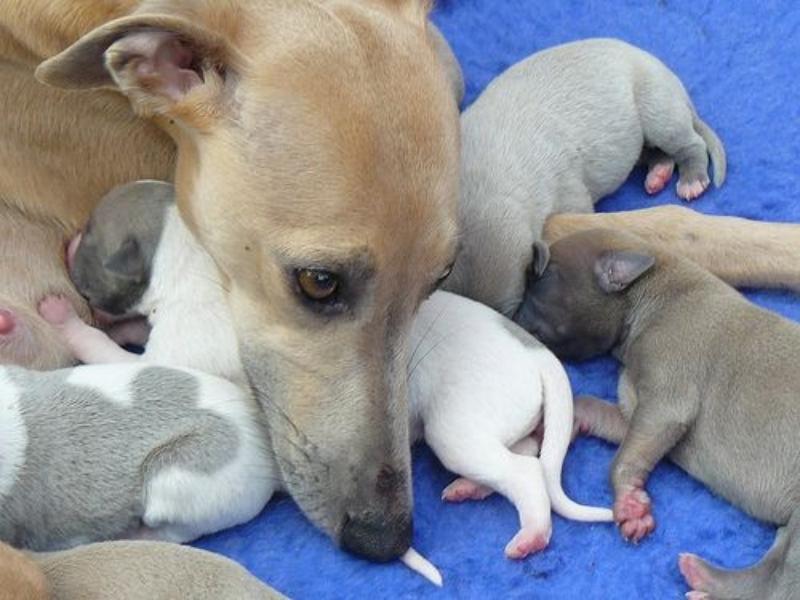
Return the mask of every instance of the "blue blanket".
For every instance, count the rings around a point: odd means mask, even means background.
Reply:
[[[197,545],[232,557],[279,590],[295,598],[431,597],[476,598],[680,598],[687,589],[677,569],[677,553],[688,550],[729,567],[747,566],[759,559],[773,541],[774,528],[751,519],[668,462],[657,467],[649,484],[658,529],[638,547],[623,542],[613,525],[572,523],[555,516],[552,542],[546,550],[518,563],[505,559],[502,548],[517,530],[517,513],[507,501],[497,496],[476,504],[446,505],[439,500],[442,488],[452,479],[425,447],[414,449],[415,546],[441,568],[446,585],[440,591],[400,565],[374,565],[344,554],[308,522],[286,496],[273,500],[259,518],[246,525],[199,541]],[[540,49],[575,39],[603,36],[620,37],[657,55],[680,76],[704,119],[713,126],[727,145],[730,165],[728,183],[697,200],[693,208],[708,213],[737,215],[762,220],[800,222],[800,5],[770,0],[745,0],[735,3],[710,0],[440,0],[434,17],[463,65],[467,84],[466,107],[502,70]],[[573,498],[585,503],[610,505],[612,498],[606,476],[615,448],[597,440],[579,439],[569,453],[564,472],[564,487]],[[617,366],[610,358],[568,367],[575,391],[615,398]],[[618,193],[600,203],[599,210],[616,211],[679,202],[672,186],[652,199],[643,191],[643,173],[637,171]],[[800,301],[790,293],[748,291],[751,300],[793,318],[800,319]]]

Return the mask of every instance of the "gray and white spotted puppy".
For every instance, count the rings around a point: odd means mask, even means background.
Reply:
[[[666,455],[708,486],[759,519],[782,525],[773,547],[759,564],[744,571],[726,571],[712,567],[692,554],[680,557],[680,568],[693,591],[689,598],[773,600],[796,599],[800,582],[800,404],[800,325],[752,304],[731,287],[686,259],[654,251],[639,238],[608,230],[592,230],[562,238],[551,246],[549,259],[540,273],[533,273],[526,295],[523,324],[562,357],[586,358],[612,351],[623,363],[618,392],[619,406],[588,397],[578,401],[575,413],[580,429],[621,444],[612,466],[611,479],[615,494],[614,516],[626,538],[639,540],[655,528],[646,483],[653,466]]]
[[[270,459],[255,403],[246,392],[226,380],[195,371],[127,363],[41,372],[9,367],[0,370],[0,539],[13,545],[34,550],[55,550],[100,540],[131,537],[183,542],[253,519],[267,503],[275,488]]]
[[[666,186],[676,165],[680,175],[676,191],[685,199],[697,198],[708,186],[709,152],[714,164],[714,183],[721,186],[725,178],[726,166],[724,147],[713,131],[701,120],[680,80],[657,58],[624,42],[611,39],[591,39],[554,47],[537,53],[515,65],[495,79],[461,117],[462,159],[460,216],[462,224],[461,247],[452,272],[443,288],[485,303],[511,317],[522,299],[533,243],[540,239],[546,218],[554,213],[591,212],[596,201],[618,189],[640,160],[648,163],[646,190],[654,194]]]

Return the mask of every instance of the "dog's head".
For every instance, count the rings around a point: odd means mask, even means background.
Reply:
[[[455,100],[426,23],[426,7],[421,0],[301,0],[286,2],[168,0],[145,3],[144,13],[114,21],[90,33],[61,54],[42,64],[36,75],[45,82],[66,87],[114,87],[126,94],[139,114],[154,117],[178,142],[177,195],[182,214],[225,275],[246,369],[268,415],[273,445],[289,490],[312,519],[347,548],[375,559],[392,559],[409,547],[411,526],[411,498],[406,397],[407,333],[419,304],[447,274],[455,256],[458,165],[458,116]]]
[[[532,333],[563,359],[585,359],[608,352],[621,340],[628,315],[629,304],[626,299],[631,286],[653,267],[656,259],[636,237],[609,230],[598,229],[579,232],[558,240],[549,249],[538,241],[534,246],[534,259],[530,270],[523,300],[513,320]]]

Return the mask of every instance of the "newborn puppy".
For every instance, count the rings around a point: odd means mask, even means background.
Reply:
[[[626,43],[611,39],[592,39],[562,45],[537,53],[500,74],[462,116],[461,249],[445,288],[478,300],[511,317],[522,298],[533,242],[541,238],[545,218],[554,213],[590,212],[598,200],[618,189],[641,159],[650,167],[645,186],[649,193],[659,192],[671,178],[676,163],[679,172],[678,195],[688,200],[700,196],[709,184],[708,153],[714,162],[714,184],[721,185],[725,179],[726,163],[723,145],[711,129],[699,118],[681,82],[664,64],[649,54]]]
[[[30,555],[29,560],[37,563],[51,590],[53,600],[160,600],[187,598],[194,600],[276,600],[284,597],[259,581],[241,566],[222,556],[187,546],[157,542],[137,541],[114,541],[87,545],[65,551]]]
[[[529,307],[520,322],[563,357],[585,358],[611,351],[624,363],[619,382],[619,406],[586,398],[577,411],[583,429],[622,444],[613,463],[611,479],[615,494],[614,514],[624,537],[637,541],[654,529],[650,500],[644,488],[653,467],[665,454],[698,479],[757,518],[785,526],[765,559],[753,569],[735,573],[723,572],[690,555],[681,556],[680,567],[697,598],[795,598],[800,564],[797,533],[800,491],[800,370],[796,367],[800,349],[800,325],[754,305],[717,278],[684,258],[653,252],[643,240],[607,230],[594,230],[561,239],[552,246],[550,259],[541,273],[532,273],[524,302]]]
[[[0,370],[0,539],[16,546],[36,550],[60,549],[89,542],[124,537],[137,537],[183,542],[253,519],[265,505],[274,491],[273,469],[257,407],[251,396],[230,382],[200,372],[126,363],[41,372],[9,367]]]
[[[444,490],[443,499],[453,501],[484,498],[493,491],[499,492],[513,502],[519,513],[521,529],[507,545],[506,554],[511,558],[522,558],[545,547],[551,536],[551,506],[564,517],[584,521],[612,521],[610,509],[578,505],[567,497],[561,486],[562,464],[570,442],[573,423],[572,393],[567,375],[556,357],[532,337],[512,322],[484,305],[450,293],[436,291],[422,306],[411,333],[409,375],[410,427],[413,440],[423,438],[448,469],[469,479],[458,479]],[[540,458],[538,444],[531,435],[540,423],[545,429]]]
[[[171,184],[154,181],[140,181],[114,189],[99,203],[82,235],[71,243],[68,254],[69,271],[76,287],[94,309],[105,315],[107,320],[131,323],[131,317],[145,315],[150,326],[149,336],[126,336],[125,342],[147,342],[143,356],[123,350],[103,332],[88,325],[77,315],[66,298],[50,296],[40,304],[40,314],[59,329],[63,341],[79,361],[90,364],[121,362],[139,360],[157,364],[193,368],[246,385],[231,316],[217,267],[181,220],[174,202],[174,190]]]

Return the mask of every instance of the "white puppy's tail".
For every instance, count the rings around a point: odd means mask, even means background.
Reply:
[[[436,567],[415,550],[410,548],[399,558],[407,567],[421,575],[438,587],[442,587],[443,582],[442,575]]]
[[[696,113],[693,119],[693,127],[696,132],[706,143],[713,167],[714,176],[713,180],[715,187],[720,187],[726,179],[727,167],[726,151],[721,140],[711,127],[706,124]]]
[[[544,369],[540,373],[542,382],[544,413],[544,436],[540,458],[552,507],[560,516],[579,521],[613,521],[613,514],[610,509],[583,505],[576,503],[567,496],[561,485],[561,475],[563,462],[571,440],[573,425],[573,399],[571,387],[566,373],[556,358],[551,354]]]

